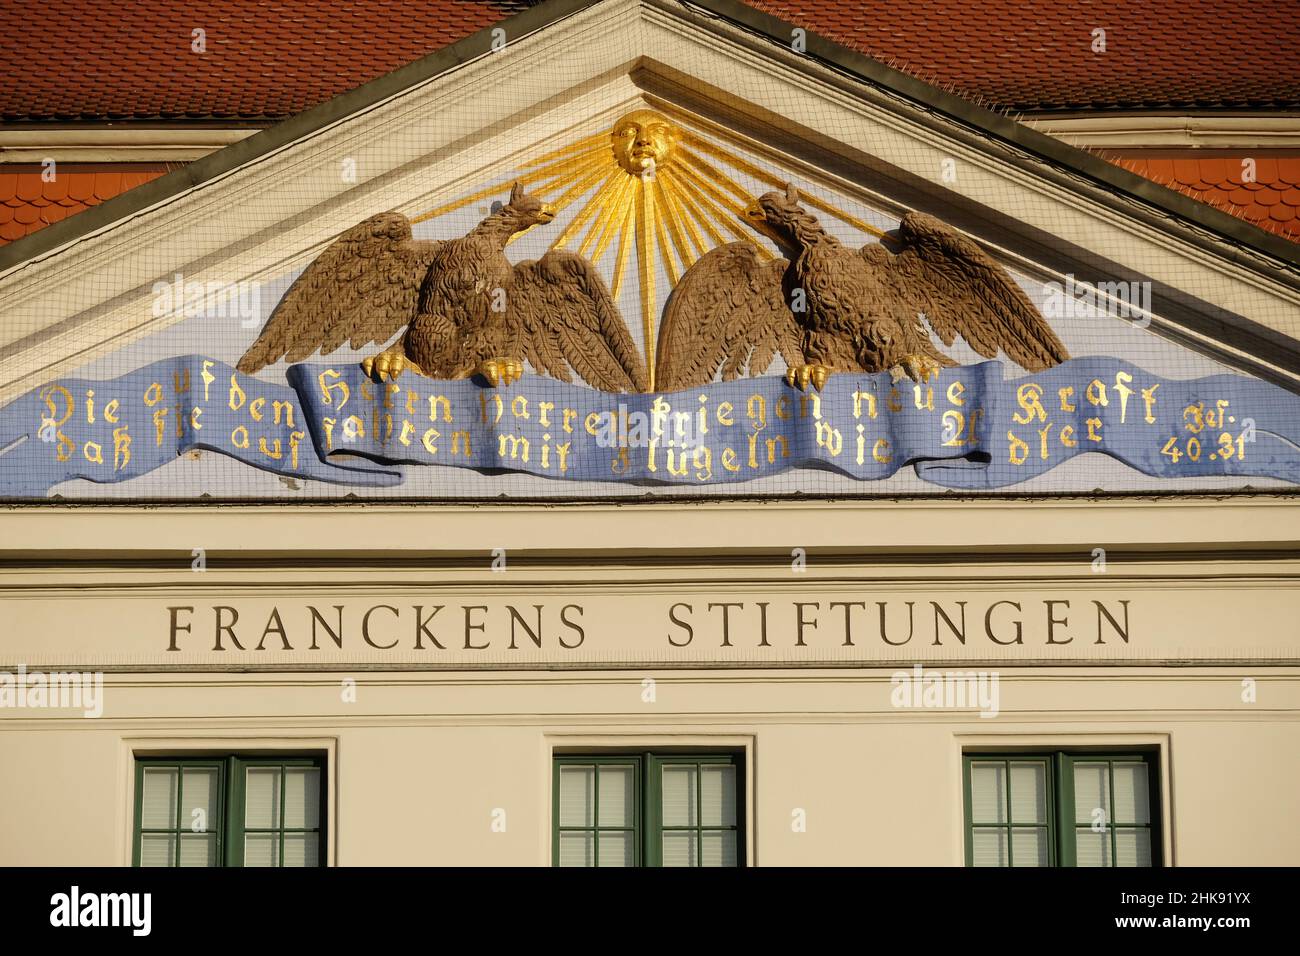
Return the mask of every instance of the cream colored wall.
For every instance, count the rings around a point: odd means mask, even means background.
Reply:
[[[727,744],[748,751],[751,863],[957,865],[962,862],[961,748],[1143,746],[1160,748],[1165,822],[1164,860],[1176,864],[1300,864],[1300,832],[1292,824],[1300,775],[1299,510],[1290,498],[1218,500],[841,502],[475,507],[451,506],[291,508],[14,508],[0,511],[0,671],[38,657],[44,666],[77,663],[105,670],[103,717],[0,707],[0,864],[127,864],[130,859],[134,752],[279,748],[324,750],[330,759],[330,860],[338,864],[549,864],[551,754],[557,747]],[[671,654],[662,619],[630,613],[601,619],[602,669],[563,667],[437,669],[403,660],[333,654],[323,659],[237,655],[195,666],[168,656],[166,606],[179,601],[292,600],[324,590],[358,606],[495,589],[504,599],[540,588],[616,611],[621,595],[756,592],[784,600],[836,588],[872,588],[924,600],[1022,590],[1027,594],[1129,593],[1140,609],[1129,645],[1003,648],[952,645],[926,667],[996,669],[1001,679],[999,716],[892,707],[890,676],[900,664],[880,662],[874,644],[856,664],[786,647],[781,660],[741,660],[719,670]],[[807,571],[791,573],[790,548],[807,549]],[[490,572],[491,549],[509,554],[507,574]],[[1108,549],[1105,576],[1090,568],[1095,547]],[[208,571],[191,571],[191,550],[206,548]],[[795,808],[807,811],[807,832],[790,829]],[[491,831],[495,808],[506,810],[506,833]],[[343,679],[357,680],[356,702],[342,699]],[[1242,701],[1244,678],[1256,680],[1256,701]],[[641,699],[646,677],[656,680],[654,703]]]
[[[1300,831],[1291,825],[1300,741],[1300,670],[1290,668],[1259,675],[1257,704],[1241,703],[1239,670],[1197,668],[1118,675],[1102,671],[1035,669],[1002,673],[1002,714],[994,719],[934,711],[898,711],[889,705],[889,670],[657,674],[657,702],[642,703],[641,674],[364,675],[354,704],[341,703],[337,675],[108,677],[105,715],[97,720],[11,717],[0,724],[0,762],[10,779],[0,791],[0,864],[129,864],[133,752],[197,748],[254,749],[275,746],[328,750],[331,762],[331,859],[339,865],[548,865],[551,754],[558,747],[710,743],[748,748],[752,776],[751,861],[761,865],[958,865],[962,862],[960,753],[964,746],[1159,746],[1165,777],[1166,861],[1184,865],[1294,865],[1300,862]],[[506,810],[506,833],[491,831],[494,809]],[[807,831],[792,832],[792,810],[806,811]]]

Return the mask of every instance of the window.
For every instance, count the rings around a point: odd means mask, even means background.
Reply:
[[[1159,865],[1158,800],[1155,756],[1147,753],[1097,753],[1057,751],[1002,754],[964,754],[966,854],[967,866],[1108,866],[1145,867]]]
[[[134,865],[140,866],[321,866],[324,862],[324,759],[310,756],[220,756],[187,758],[138,758],[136,762]]]
[[[743,866],[743,823],[739,798],[741,760],[739,754],[661,753],[631,753],[627,754],[569,755],[555,757],[553,788],[553,864],[557,866]]]

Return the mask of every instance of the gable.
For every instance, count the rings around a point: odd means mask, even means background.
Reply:
[[[188,374],[193,389],[206,373],[202,361],[175,364],[189,354],[232,367],[249,347],[291,281],[344,231],[381,210],[398,210],[416,223],[416,236],[448,240],[466,234],[519,179],[551,201],[570,196],[554,223],[532,229],[505,249],[512,263],[538,257],[566,233],[609,285],[638,352],[651,369],[666,298],[689,264],[678,243],[698,253],[732,239],[753,237],[739,216],[748,198],[793,181],[827,231],[853,249],[896,227],[909,208],[933,214],[978,243],[1031,299],[1070,351],[1086,363],[1067,386],[1078,394],[1132,366],[1213,413],[1224,395],[1259,404],[1255,425],[1284,431],[1297,380],[1297,275],[1293,264],[1194,222],[1179,221],[1085,175],[1087,164],[1056,163],[1026,130],[1010,138],[972,123],[974,109],[945,114],[731,25],[646,3],[604,2],[576,12],[491,52],[491,37],[454,69],[327,104],[326,115],[235,146],[249,158],[188,189],[151,193],[152,204],[0,276],[0,306],[7,317],[0,361],[0,403],[12,402],[49,382],[123,379],[123,394],[139,392],[137,442],[159,430],[143,397],[156,378]],[[358,445],[306,472],[285,474],[282,458],[258,461],[255,433],[244,465],[231,461],[228,437],[239,423],[206,413],[223,440],[174,445],[166,432],[167,464],[123,481],[106,459],[106,484],[79,478],[41,489],[71,497],[458,497],[755,493],[889,494],[937,492],[946,487],[1007,487],[1020,492],[1289,487],[1286,443],[1270,448],[1262,470],[1208,469],[1187,476],[1188,432],[1163,457],[1149,435],[1134,440],[1127,459],[1064,452],[1057,421],[1051,465],[1014,482],[947,476],[943,446],[945,380],[929,434],[913,456],[942,462],[847,475],[818,452],[774,472],[725,482],[616,480],[607,463],[559,480],[493,462],[474,467],[391,467],[372,459],[419,460]],[[665,171],[668,214],[639,216],[636,181],[620,174],[602,144],[617,120],[637,110],[655,110],[690,140],[696,157],[689,169]],[[29,450],[0,455],[0,466],[46,477],[50,448],[37,448],[42,405],[32,398],[38,416],[5,429],[7,447],[26,436]],[[1026,373],[1004,359],[964,381],[1001,395],[1006,417],[1027,414],[1004,381]],[[310,358],[361,390],[355,363],[385,344]],[[240,386],[250,404],[255,386],[289,401],[292,379],[281,362]],[[754,383],[746,379],[705,389],[703,405],[745,406]],[[984,361],[959,341],[944,353],[964,369]],[[536,375],[530,405],[559,395],[559,384]],[[488,393],[463,381],[451,389],[470,409]],[[195,285],[225,295],[198,308],[184,290]],[[300,445],[321,451],[321,409]],[[1042,444],[1043,419],[1015,440]],[[590,414],[592,398],[576,391],[571,407]],[[1009,458],[1022,452],[999,434],[997,450]],[[68,441],[83,461],[88,432]],[[763,397],[774,408],[783,395],[769,382]],[[1202,388],[1176,383],[1227,375]],[[879,381],[882,403],[895,384]],[[153,377],[138,370],[165,361]]]

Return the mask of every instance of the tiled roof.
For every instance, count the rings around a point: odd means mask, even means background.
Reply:
[[[950,0],[867,4],[860,0],[745,0],[751,6],[969,98],[1020,111],[1100,107],[1116,109],[1292,108],[1300,103],[1300,10],[1294,0]],[[1094,30],[1104,30],[1105,52],[1094,52]]]
[[[34,4],[0,3],[0,118],[9,121],[116,119],[209,119],[263,121],[284,118],[400,67],[532,5],[526,0],[314,0],[308,4],[294,0],[43,0]],[[1293,0],[938,0],[934,2],[865,4],[862,0],[750,0],[751,5],[976,100],[1021,110],[1079,108],[1287,108],[1300,106],[1300,20]],[[1106,53],[1093,53],[1093,29],[1106,30]],[[192,31],[203,29],[206,53],[192,52]]]
[[[159,177],[175,164],[66,164],[55,165],[48,180],[41,165],[0,165],[0,246],[106,200],[124,191]]]
[[[116,119],[212,119],[262,121],[283,119],[460,40],[531,5],[523,0],[310,0],[41,0],[35,6],[17,2],[0,4],[0,119],[7,121]],[[203,52],[195,52],[195,30],[202,30]]]
[[[139,1],[110,4],[101,0],[42,0],[35,21],[29,4],[0,4],[0,123],[198,120],[267,125],[398,68],[532,5],[528,0],[317,0],[307,3],[273,0]],[[1082,109],[1300,108],[1300,19],[1289,4],[1254,0],[962,0],[866,6],[859,0],[747,0],[751,5],[979,102],[1020,110]],[[1300,157],[1257,157],[1256,182],[1240,182],[1241,157],[1143,154],[1105,154],[1128,169],[1300,242],[1296,171]],[[0,246],[163,173],[167,164],[60,164],[58,179],[44,183],[39,167],[0,165]],[[1093,29],[1106,30],[1106,53],[1093,53]],[[204,29],[205,53],[192,51],[192,30]]]
[[[1102,154],[1113,162],[1147,178],[1217,207],[1263,228],[1296,241],[1300,241],[1300,155],[1251,157],[1254,165],[1252,182],[1247,158],[1241,156],[1197,155],[1187,152],[1136,153],[1126,156],[1112,151]]]

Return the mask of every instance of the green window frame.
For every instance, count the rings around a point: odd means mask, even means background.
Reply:
[[[135,760],[135,793],[132,866],[142,866],[142,847],[146,836],[173,837],[172,865],[180,865],[184,840],[214,839],[213,866],[238,867],[245,866],[247,837],[261,838],[271,851],[272,866],[284,866],[286,840],[300,843],[307,866],[325,866],[326,854],[327,770],[324,754],[224,754],[180,757],[138,756]],[[144,826],[144,778],[151,771],[176,771],[175,817],[169,826]],[[288,769],[309,768],[319,772],[318,803],[315,807],[315,825],[310,825],[308,816],[292,825],[286,818]],[[202,830],[193,829],[193,821],[185,819],[185,780],[194,773],[216,773],[217,787],[213,796],[214,812]],[[275,782],[276,795],[268,823],[248,825],[248,771],[278,772]],[[309,849],[314,836],[315,852]]]
[[[601,866],[602,835],[631,834],[633,866],[664,867],[664,840],[682,834],[693,837],[688,851],[698,867],[704,865],[706,838],[715,838],[720,851],[730,835],[736,867],[745,866],[745,830],[743,754],[730,751],[618,751],[616,752],[554,754],[552,789],[552,865],[559,867],[563,834],[592,834],[592,866]],[[614,768],[632,768],[633,805],[630,825],[603,823],[600,811],[600,774]],[[562,823],[561,778],[564,767],[593,767],[590,820],[579,823]],[[730,819],[708,820],[703,819],[705,767],[733,767],[733,814]],[[695,791],[686,793],[688,805],[694,808],[694,822],[674,823],[664,821],[664,772],[687,772]]]
[[[1032,751],[963,752],[964,837],[966,866],[976,866],[975,836],[996,833],[1005,838],[1007,866],[1030,855],[1023,852],[1026,837],[1037,850],[1038,862],[1018,864],[1070,867],[1094,865],[1118,866],[1121,839],[1132,846],[1124,848],[1140,855],[1140,837],[1145,834],[1150,863],[1135,866],[1162,866],[1159,760],[1155,751],[1030,750]],[[1002,803],[998,820],[976,819],[972,796],[972,770],[976,765],[1001,771]],[[1145,768],[1146,800],[1143,804],[1135,790],[1134,806],[1117,808],[1115,781],[1117,774],[1138,765]],[[1040,771],[1043,784],[1042,812],[1025,809],[1022,790],[1018,808],[1014,771]],[[1076,785],[1080,770],[1095,771],[1104,783],[1096,792],[1100,799],[1091,800],[1079,793]],[[1080,839],[1089,850],[1080,863]],[[1090,848],[1086,844],[1096,833],[1103,837]],[[1017,833],[1022,841],[1022,854],[1016,852]]]

